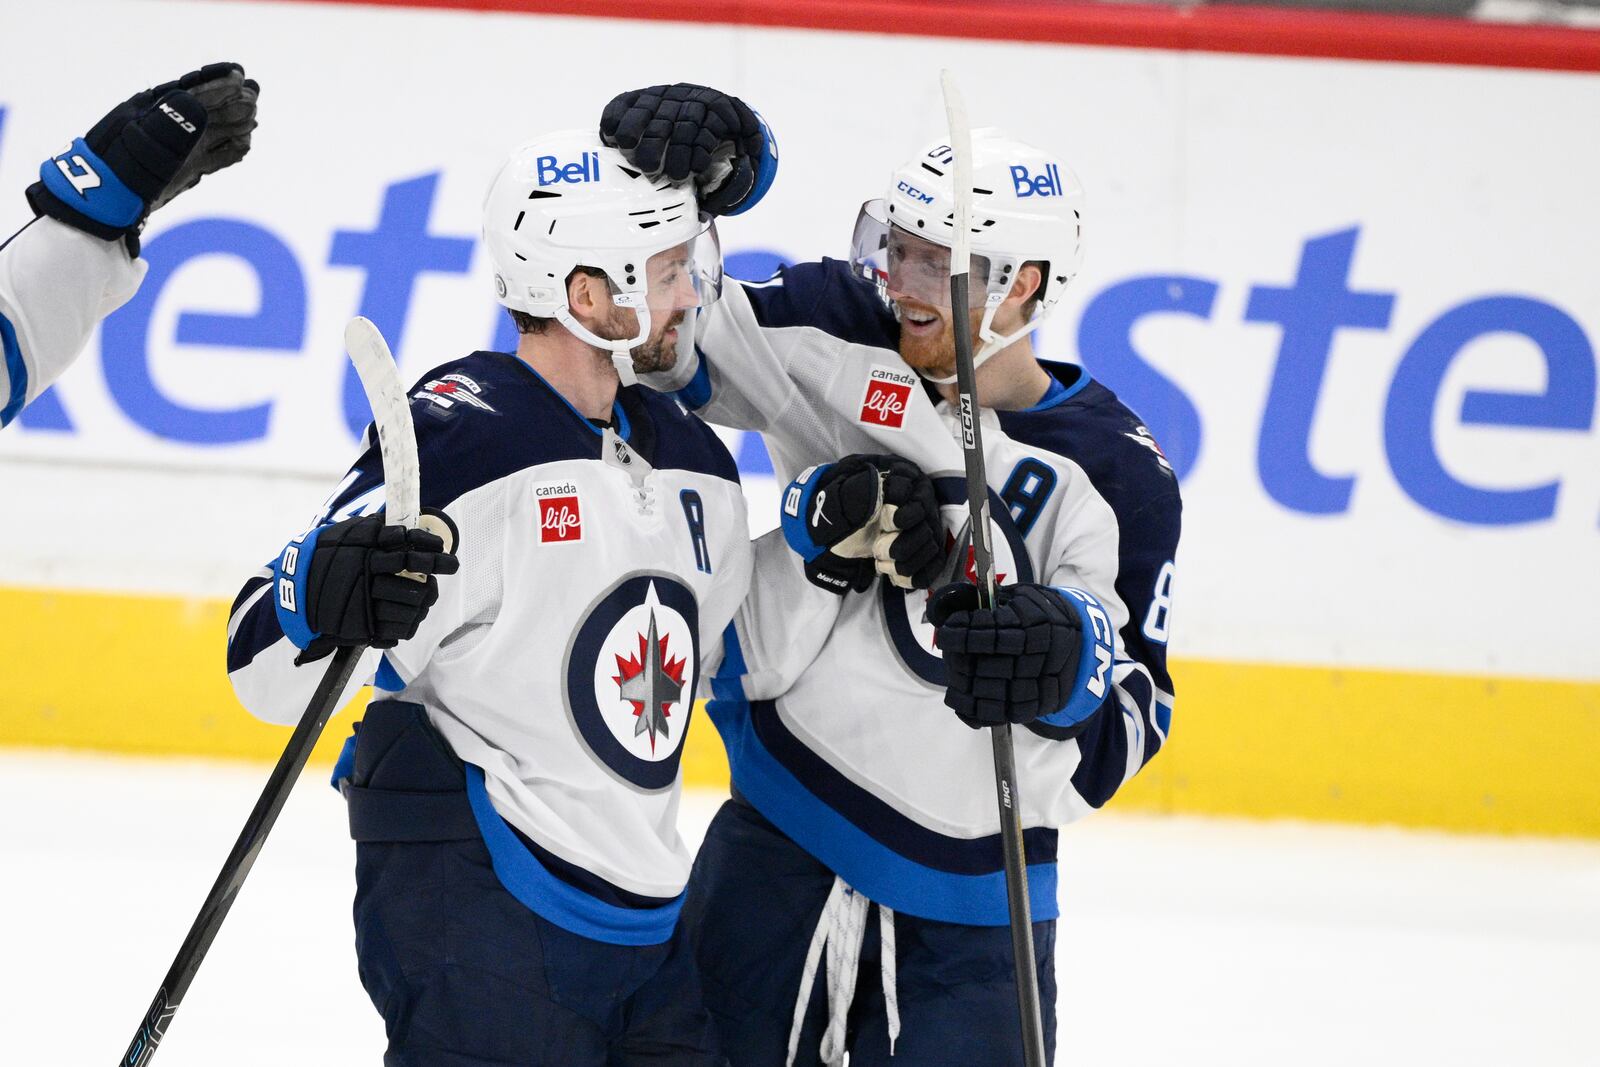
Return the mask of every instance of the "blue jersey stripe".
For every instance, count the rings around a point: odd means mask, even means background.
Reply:
[[[682,905],[682,894],[660,908],[628,908],[607,904],[557,878],[535,858],[491,805],[481,767],[467,766],[467,792],[473,813],[490,855],[495,873],[508,892],[535,913],[566,930],[594,940],[614,944],[638,946],[660,944],[671,939]]]
[[[986,926],[1007,925],[1009,918],[999,834],[973,840],[949,837],[920,826],[849,781],[809,749],[805,758],[785,749],[781,758],[768,746],[773,739],[784,745],[773,724],[788,737],[769,702],[764,714],[743,697],[738,677],[746,671],[737,638],[731,627],[725,636],[727,650],[723,670],[712,683],[713,697],[707,708],[728,750],[734,784],[746,799],[790,838],[871,899],[908,914],[944,921]],[[1040,922],[1057,917],[1057,831],[1034,827],[1024,832],[1033,919]],[[801,764],[799,775],[790,761]]]
[[[3,348],[3,353],[10,391],[0,407],[0,429],[9,424],[20,411],[26,401],[29,377],[14,328],[7,317],[0,313],[0,344]]]

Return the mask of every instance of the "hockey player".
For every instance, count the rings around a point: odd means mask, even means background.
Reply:
[[[1165,648],[1181,502],[1174,473],[1140,419],[1076,365],[1038,362],[1030,338],[1080,266],[1083,189],[1057,157],[990,129],[973,137],[972,308],[950,308],[951,148],[939,143],[920,151],[891,177],[887,198],[863,207],[852,264],[830,260],[787,267],[766,283],[730,287],[708,321],[696,356],[651,379],[712,421],[762,432],[780,478],[794,478],[783,497],[781,530],[759,541],[752,595],[729,634],[709,710],[729,750],[735,796],[716,815],[696,862],[686,909],[708,1003],[734,1067],[795,1063],[957,1065],[1022,1063],[990,738],[970,728],[1014,722],[1020,798],[1047,1044],[1053,1049],[1057,828],[1103,805],[1165,742],[1173,699]],[[713,181],[747,150],[702,116],[749,110],[736,98],[682,84],[620,95],[605,109],[601,133],[648,172]],[[954,380],[953,315],[972,320],[1000,592],[993,611],[976,611]],[[923,508],[894,507],[888,473],[873,505],[859,506],[861,454],[895,453],[932,476],[953,550],[936,580],[921,569]]]
[[[720,657],[720,636],[746,592],[752,563],[746,513],[734,462],[713,431],[670,398],[628,383],[635,370],[668,371],[694,343],[697,311],[717,296],[721,266],[713,226],[698,213],[693,187],[644,177],[592,134],[566,133],[533,140],[510,157],[486,194],[483,229],[499,297],[520,330],[516,355],[480,351],[431,370],[412,391],[423,504],[446,515],[460,533],[458,557],[432,535],[383,525],[381,456],[372,439],[312,527],[242,589],[230,621],[229,673],[242,703],[267,721],[292,722],[322,672],[303,665],[344,644],[372,645],[357,672],[380,690],[336,769],[357,845],[356,937],[361,979],[387,1024],[389,1066],[720,1064],[678,919],[691,858],[676,829],[682,747],[704,671]],[[446,575],[426,585],[396,575],[401,570]]]
[[[40,179],[25,191],[36,217],[0,247],[0,428],[6,424],[71,366],[99,321],[133,297],[148,267],[139,257],[139,235],[149,214],[208,175],[238,162],[249,151],[260,87],[235,63],[215,63],[131,97],[101,119],[93,128],[40,166]]]

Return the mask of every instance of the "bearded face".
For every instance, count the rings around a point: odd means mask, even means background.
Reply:
[[[938,307],[892,293],[899,314],[900,324],[899,353],[911,368],[931,377],[947,377],[955,374],[955,346],[952,314],[949,308]],[[972,333],[975,338],[984,314],[981,309],[969,313]]]
[[[651,334],[645,341],[629,350],[635,372],[639,374],[670,370],[676,363],[680,329],[687,319],[687,311],[681,308],[671,312],[652,312]],[[638,329],[638,318],[634,309],[609,306],[603,323],[597,334],[606,340],[625,340],[635,336]]]

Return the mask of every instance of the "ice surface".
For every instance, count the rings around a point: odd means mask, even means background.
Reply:
[[[1518,1065],[1594,1067],[1600,1055],[1589,1014],[1600,991],[1600,843],[1503,840],[1282,824],[1099,815],[1062,837],[1064,916],[1059,938],[1061,1065],[1200,1067],[1204,1065]],[[123,1050],[267,774],[260,766],[12,752],[0,752],[0,1009],[9,1062],[31,1066],[111,1064]],[[356,980],[349,915],[352,857],[340,800],[314,767],[302,781],[177,1016],[156,1065],[378,1064],[383,1027]],[[696,841],[720,798],[692,793],[683,806],[684,833]]]

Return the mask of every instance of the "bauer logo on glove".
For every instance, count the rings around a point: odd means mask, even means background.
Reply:
[[[929,588],[944,570],[948,541],[932,481],[911,461],[888,455],[853,455],[834,463],[806,469],[785,491],[781,522],[786,541],[804,559],[807,577],[812,583],[841,595],[868,590],[880,573],[900,589]]]

